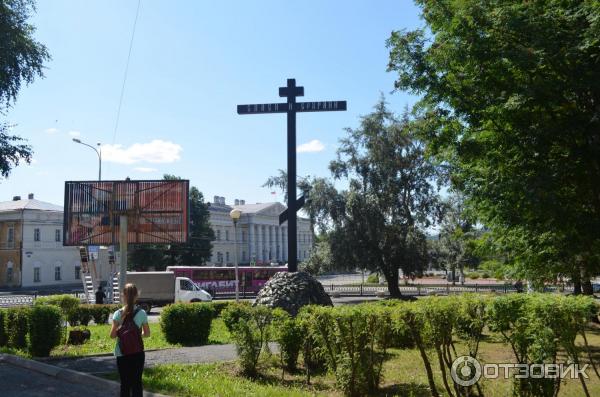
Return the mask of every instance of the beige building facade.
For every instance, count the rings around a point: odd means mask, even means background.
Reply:
[[[234,200],[233,205],[226,204],[224,197],[215,196],[209,207],[210,217],[210,223],[216,238],[213,242],[212,258],[208,265],[220,266],[234,265],[236,252],[235,247],[237,242],[237,260],[240,265],[248,265],[253,263],[257,265],[280,264],[286,264],[288,259],[287,246],[288,230],[286,222],[279,226],[279,214],[287,208],[278,202],[246,204],[244,200]],[[306,260],[310,254],[313,244],[310,223],[309,219],[298,217],[298,262]],[[240,210],[242,214],[235,231],[230,212],[234,208]]]

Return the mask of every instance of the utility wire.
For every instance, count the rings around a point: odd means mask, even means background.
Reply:
[[[114,146],[120,118],[121,109],[127,77],[128,75],[128,71],[132,49],[138,18],[140,8],[141,0],[138,0],[138,2],[135,17],[131,36],[125,70],[121,90],[116,120],[113,135],[112,143]]]

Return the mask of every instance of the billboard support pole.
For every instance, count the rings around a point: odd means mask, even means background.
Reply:
[[[127,235],[128,237],[127,228],[127,215],[120,215],[120,226],[119,231],[120,233],[119,238],[120,260],[119,289],[120,302],[123,303],[122,294],[126,283],[127,265],[127,258],[128,246]]]

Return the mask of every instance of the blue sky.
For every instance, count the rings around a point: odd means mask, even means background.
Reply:
[[[311,151],[298,153],[298,175],[328,176],[328,162],[334,158],[338,139],[344,135],[343,127],[357,127],[360,115],[370,112],[382,91],[397,113],[415,99],[403,93],[391,94],[395,75],[386,72],[387,56],[385,41],[393,30],[414,28],[421,25],[417,8],[409,1],[181,1],[142,0],[132,50],[118,128],[115,134],[115,124],[137,1],[84,1],[40,0],[32,22],[37,28],[36,37],[48,47],[53,59],[47,64],[46,77],[22,89],[15,105],[7,114],[8,121],[16,125],[13,132],[27,139],[35,151],[33,165],[16,167],[8,179],[0,182],[1,201],[32,192],[41,200],[62,204],[64,180],[92,180],[97,178],[98,162],[93,150],[71,142],[73,136],[92,144],[100,141],[104,147],[103,179],[160,179],[165,172],[189,179],[210,201],[214,195],[225,196],[229,204],[238,197],[250,203],[283,200],[282,195],[272,196],[269,189],[259,187],[269,176],[286,167],[286,120],[284,114],[238,116],[236,104],[280,102],[277,89],[292,77],[305,88],[304,101],[347,100],[348,112],[299,113],[297,127],[297,145],[309,143]]]

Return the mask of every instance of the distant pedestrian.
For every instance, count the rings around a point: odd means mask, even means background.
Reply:
[[[103,290],[102,286],[99,286],[95,294],[95,300],[96,304],[103,304],[106,297],[106,296]]]
[[[126,284],[122,294],[125,304],[123,308],[114,312],[112,327],[110,334],[111,339],[118,338],[116,344],[114,353],[116,357],[118,370],[121,383],[120,394],[121,397],[141,397],[143,394],[142,377],[145,358],[144,347],[142,337],[150,337],[150,329],[148,323],[147,313],[142,309],[135,305],[138,295],[137,287],[131,283]]]

